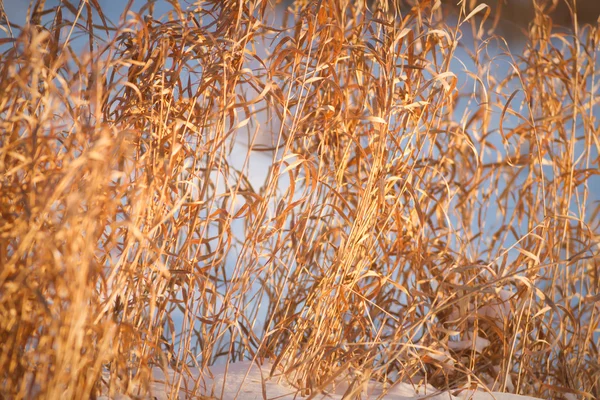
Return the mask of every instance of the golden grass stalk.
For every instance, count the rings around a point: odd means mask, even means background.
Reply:
[[[350,371],[355,380],[348,397],[359,397],[366,380],[429,382],[440,390],[476,387],[557,399],[569,394],[587,398],[600,398],[599,313],[599,146],[597,122],[598,26],[578,26],[576,1],[568,0],[573,20],[572,29],[555,29],[548,15],[552,1],[535,1],[535,19],[529,24],[522,54],[512,54],[506,41],[490,32],[485,6],[462,1],[458,12],[435,1],[410,2],[408,7],[391,2],[299,1],[288,8],[281,26],[273,21],[277,12],[265,1],[207,1],[185,6],[173,0],[166,15],[156,15],[152,2],[133,13],[129,3],[115,26],[95,0],[76,3],[64,0],[54,7],[33,3],[26,23],[4,19],[0,61],[0,391],[7,398],[88,398],[104,393],[146,396],[152,367],[173,368],[172,397],[186,384],[190,366],[204,370],[215,362],[270,358],[301,394],[315,394]],[[263,186],[256,184],[256,169],[264,156],[273,158]],[[190,392],[210,395],[201,378]]]

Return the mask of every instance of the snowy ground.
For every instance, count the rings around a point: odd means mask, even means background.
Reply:
[[[171,393],[170,388],[173,382],[172,370],[167,377],[158,367],[153,371],[154,379],[151,385],[152,393],[152,398],[157,400],[199,398],[231,400],[235,399],[246,400],[273,399],[287,400],[308,398],[310,396],[302,396],[294,389],[287,385],[281,377],[268,377],[272,366],[268,363],[260,367],[249,362],[240,362],[225,366],[213,367],[210,374],[206,373],[201,377],[198,370],[190,369],[190,378],[181,382],[179,393]],[[520,400],[535,399],[532,397],[493,392],[489,393],[478,391],[464,391],[457,396],[453,396],[449,393],[441,393],[429,385],[417,387],[411,384],[403,383],[387,388],[380,383],[372,381],[367,385],[366,394],[361,395],[363,399],[379,399],[400,400],[417,399],[448,400],[465,400],[469,399],[478,400]],[[335,389],[310,397],[314,399],[324,399],[339,400],[343,399],[349,388],[347,384],[337,383]],[[119,395],[111,397],[104,395],[97,400],[129,400],[131,397]]]

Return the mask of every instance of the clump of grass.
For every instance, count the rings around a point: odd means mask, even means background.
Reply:
[[[5,20],[0,69],[0,391],[10,398],[88,398],[100,393],[146,395],[152,367],[173,368],[172,396],[183,386],[190,367],[205,368],[222,360],[271,358],[301,393],[317,393],[350,370],[355,380],[350,397],[359,397],[364,380],[427,382],[442,390],[476,387],[557,399],[570,394],[588,398],[600,398],[598,222],[598,139],[596,115],[598,26],[579,26],[572,1],[573,29],[559,31],[545,13],[552,2],[537,1],[522,55],[511,54],[506,41],[487,32],[485,6],[461,3],[459,12],[433,1],[415,2],[402,9],[390,2],[299,1],[289,8],[281,27],[272,23],[275,12],[266,1],[207,1],[184,7],[175,1],[166,15],[156,15],[152,2],[133,13],[129,3],[116,25],[107,19],[96,0],[74,4],[65,0],[53,8],[35,2],[24,25]],[[263,187],[253,181],[259,157],[273,158]],[[194,393],[210,393],[199,380]]]

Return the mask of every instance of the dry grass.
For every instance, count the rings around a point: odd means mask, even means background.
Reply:
[[[3,23],[0,65],[0,398],[89,398],[108,386],[110,393],[145,394],[152,365],[177,369],[174,394],[190,366],[206,367],[219,360],[270,358],[303,393],[316,393],[338,375],[350,370],[357,379],[426,381],[443,390],[476,385],[545,398],[600,398],[599,137],[597,115],[599,26],[575,26],[556,30],[543,12],[552,1],[538,1],[523,55],[511,54],[502,38],[491,36],[480,18],[487,10],[463,5],[459,16],[429,0],[401,12],[383,1],[368,6],[361,1],[327,0],[295,3],[282,29],[273,23],[274,10],[265,1],[207,1],[184,8],[173,0],[169,15],[154,15],[150,4],[139,13],[125,13],[116,27],[107,20],[96,1],[62,2],[52,9],[37,1],[27,24]],[[263,187],[251,184],[257,157],[274,158]],[[240,141],[250,146],[240,157]]]

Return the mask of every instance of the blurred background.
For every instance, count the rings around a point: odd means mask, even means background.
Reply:
[[[459,9],[464,2],[468,9],[473,9],[483,2],[491,7],[491,15],[499,17],[490,23],[497,24],[497,33],[511,40],[519,40],[521,31],[527,28],[534,16],[534,0],[441,0],[445,5]],[[572,19],[569,10],[573,6],[574,0],[550,0],[543,7],[550,16],[554,25],[572,26]],[[600,13],[600,0],[577,0],[575,9],[579,24],[597,24]],[[24,20],[30,3],[28,0],[0,0],[8,16],[14,21]],[[96,0],[114,22],[118,19],[120,13],[127,3],[126,1],[103,0]],[[405,10],[422,0],[396,0],[396,4],[401,10]],[[34,5],[44,3],[46,8],[60,4],[60,0],[37,0],[32,2]],[[272,1],[273,5],[277,4],[282,11],[291,4],[292,0]],[[158,11],[165,7],[166,1],[160,0],[154,0]],[[146,0],[134,0],[134,10],[145,4]],[[194,2],[185,0],[181,2],[183,6]],[[77,6],[77,1],[72,2]]]

